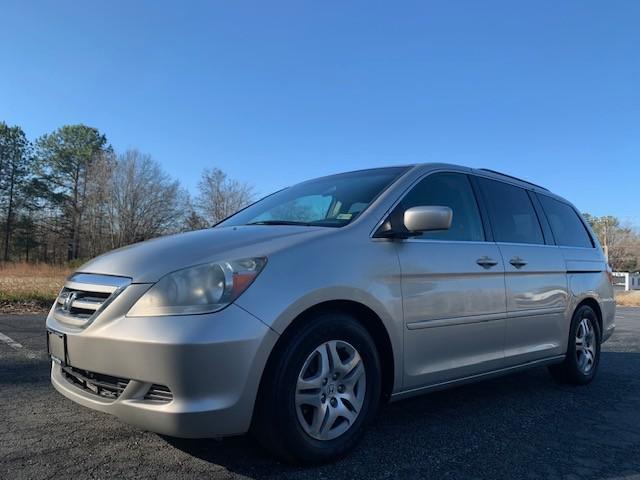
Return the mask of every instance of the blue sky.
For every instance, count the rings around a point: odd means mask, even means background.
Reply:
[[[545,186],[574,201],[580,209],[600,215],[613,214],[640,226],[640,1],[385,1],[199,2],[0,1],[0,120],[21,125],[32,139],[65,123],[84,123],[101,129],[117,150],[135,147],[156,157],[166,170],[194,192],[202,167],[217,166],[236,179],[252,183],[261,194],[307,178],[340,171],[383,165],[440,161],[501,170]]]

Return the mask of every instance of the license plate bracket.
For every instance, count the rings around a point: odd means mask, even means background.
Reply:
[[[66,366],[68,361],[67,346],[67,339],[66,334],[48,329],[47,332],[47,353],[51,358],[62,366]]]

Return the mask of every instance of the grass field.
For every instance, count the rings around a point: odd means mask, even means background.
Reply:
[[[65,266],[57,266],[42,264],[14,263],[16,264],[0,264],[0,311],[5,312],[27,313],[35,311],[48,310],[59,292],[67,276],[71,273],[71,269]]]
[[[0,264],[0,312],[7,313],[27,313],[48,310],[55,299],[66,278],[73,270],[68,266],[55,266],[44,264],[38,264],[16,263],[17,264]],[[640,306],[640,291],[634,291],[616,294],[616,298],[618,306]]]
[[[618,306],[629,306],[634,307],[640,306],[640,291],[632,291],[628,292],[620,293],[616,295],[616,302]]]

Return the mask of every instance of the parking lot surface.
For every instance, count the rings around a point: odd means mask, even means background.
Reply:
[[[83,408],[59,395],[49,384],[49,368],[44,341],[44,316],[0,316],[0,478],[13,479],[86,478],[257,478],[323,479],[464,478],[640,479],[640,309],[619,308],[615,336],[605,344],[597,379],[587,387],[561,386],[553,382],[544,367],[391,404],[384,408],[358,448],[347,458],[334,464],[310,468],[293,467],[274,460],[248,437],[213,440],[182,440],[166,438],[128,426],[115,418]]]

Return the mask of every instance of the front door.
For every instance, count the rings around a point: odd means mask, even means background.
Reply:
[[[402,273],[402,287],[405,329],[405,369],[404,387],[409,389],[436,384],[485,372],[502,367],[504,353],[505,309],[504,266],[496,243],[485,241],[485,234],[476,199],[468,177],[461,173],[440,172],[429,175],[422,180],[406,195],[394,212],[403,212],[409,207],[434,205],[449,206],[454,213],[450,230],[424,233],[420,236],[398,242],[397,247]]]

